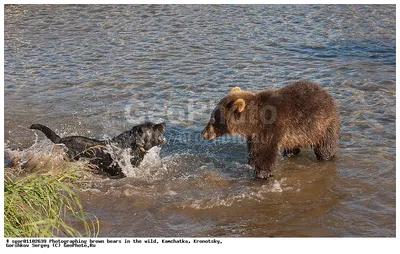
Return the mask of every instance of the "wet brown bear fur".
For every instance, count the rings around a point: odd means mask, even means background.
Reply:
[[[249,153],[249,164],[254,167],[256,176],[260,178],[268,178],[276,164],[277,159],[281,150],[285,153],[299,153],[301,147],[312,146],[318,160],[328,160],[334,156],[337,148],[340,128],[340,118],[337,106],[333,98],[321,86],[305,80],[292,83],[278,90],[266,90],[255,93],[244,91],[237,87],[233,88],[229,94],[219,102],[212,114],[209,122],[202,133],[203,139],[210,140],[225,135],[241,135],[247,138]]]

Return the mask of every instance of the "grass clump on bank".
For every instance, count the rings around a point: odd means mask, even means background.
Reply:
[[[74,191],[75,188],[87,181],[83,175],[87,172],[85,168],[73,166],[71,162],[64,162],[55,174],[54,171],[43,174],[35,173],[22,177],[17,177],[8,171],[5,175],[4,184],[4,237],[57,237],[61,236],[74,237],[80,237],[85,236],[92,237],[98,235],[99,226],[99,222],[95,216],[88,214],[84,212],[78,196]],[[81,228],[82,234],[77,228]]]

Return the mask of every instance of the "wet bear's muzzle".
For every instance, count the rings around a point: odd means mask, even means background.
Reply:
[[[216,138],[217,136],[214,130],[214,127],[212,125],[208,124],[204,129],[202,132],[202,135],[203,139],[207,140],[211,140]]]

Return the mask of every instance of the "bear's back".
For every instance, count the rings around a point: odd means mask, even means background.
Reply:
[[[308,81],[302,80],[290,84],[278,90],[277,91],[276,101],[277,105],[282,111],[287,112],[290,116],[292,112],[295,118],[297,116],[307,118],[306,116],[311,114],[315,117],[325,117],[323,118],[339,117],[337,105],[332,96],[328,93],[320,86],[312,82]]]
[[[314,83],[307,81],[299,81],[290,84],[280,89],[273,91],[267,90],[257,93],[257,99],[259,103],[272,106],[275,110],[275,121],[269,121],[267,125],[262,126],[267,133],[272,132],[274,133],[281,132],[283,136],[283,147],[294,147],[299,145],[310,144],[314,143],[318,140],[322,139],[328,127],[333,125],[339,128],[340,124],[340,118],[337,106],[332,96],[328,93],[320,86]]]

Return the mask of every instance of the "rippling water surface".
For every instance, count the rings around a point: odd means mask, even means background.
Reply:
[[[153,149],[139,168],[124,168],[130,177],[114,180],[93,176],[91,187],[79,189],[86,211],[95,214],[101,221],[100,236],[214,236],[395,236],[395,104],[396,86],[395,5],[339,5],[257,5],[251,6],[219,5],[96,5],[84,6],[32,5],[28,6],[6,5],[5,10],[5,87],[5,146],[8,151],[50,152],[51,143],[42,135],[26,128],[33,123],[43,123],[63,135],[76,134],[99,138],[111,137],[147,120],[167,122],[167,144]],[[234,85],[252,91],[279,87],[300,79],[309,79],[322,85],[337,101],[342,119],[340,147],[335,160],[319,163],[310,149],[303,150],[299,157],[283,158],[270,181],[254,180],[247,162],[246,144],[238,138],[225,138],[212,142],[202,141],[200,134],[214,106]]]

